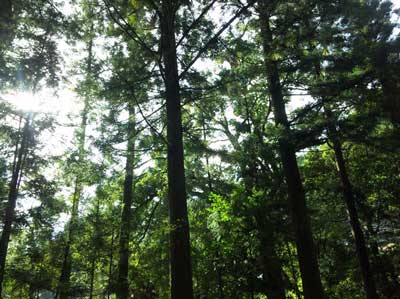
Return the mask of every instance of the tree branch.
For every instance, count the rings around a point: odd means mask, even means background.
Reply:
[[[236,19],[256,2],[256,0],[250,0],[248,4],[237,11],[231,18],[228,22],[224,24],[212,38],[201,48],[197,54],[192,60],[185,68],[179,76],[179,80],[180,79],[185,76],[185,75],[198,59],[207,51],[211,44],[215,43],[221,35]]]

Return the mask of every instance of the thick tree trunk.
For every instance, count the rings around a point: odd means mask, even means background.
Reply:
[[[170,260],[171,282],[171,299],[193,299],[192,273],[190,246],[189,226],[186,196],[182,126],[180,88],[179,84],[175,35],[175,15],[179,5],[179,1],[167,1],[162,1],[161,22],[161,47],[165,76],[165,86],[167,114],[168,168],[168,197],[170,216]]]
[[[276,124],[282,128],[282,135],[279,140],[279,149],[282,161],[283,169],[288,189],[289,206],[294,227],[298,257],[303,285],[304,294],[306,299],[317,299],[324,298],[324,293],[321,281],[315,247],[312,236],[310,222],[305,200],[305,192],[302,183],[297,163],[294,145],[290,142],[290,126],[287,118],[284,100],[279,75],[278,62],[268,57],[271,52],[272,33],[270,29],[268,7],[264,1],[259,1],[259,7],[261,26],[261,30],[267,75],[269,91],[271,95],[273,110]]]
[[[131,208],[133,200],[133,187],[135,147],[135,111],[133,103],[129,102],[128,105],[129,115],[127,136],[128,136],[126,161],[125,172],[125,176],[123,196],[123,203],[120,226],[119,249],[118,277],[117,286],[117,299],[129,299],[129,283],[128,279],[130,250],[129,249],[130,234],[132,221],[131,220]]]
[[[0,299],[2,298],[2,287],[4,279],[6,262],[7,255],[11,232],[15,214],[15,210],[18,193],[20,179],[21,180],[23,165],[24,158],[28,149],[29,127],[29,120],[27,119],[23,128],[21,140],[20,145],[17,144],[15,153],[12,177],[9,186],[8,201],[6,206],[2,233],[0,241]]]

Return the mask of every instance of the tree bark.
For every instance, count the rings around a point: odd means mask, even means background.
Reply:
[[[291,131],[287,117],[279,74],[278,62],[269,57],[271,50],[271,44],[273,39],[270,27],[269,20],[268,4],[263,1],[259,1],[259,5],[261,32],[263,40],[263,46],[269,91],[271,95],[272,105],[276,125],[281,127],[282,134],[278,141],[280,154],[284,173],[288,189],[288,201],[295,234],[298,257],[303,285],[304,294],[306,299],[319,299],[324,298],[324,293],[321,281],[315,247],[311,231],[311,226],[305,199],[305,193],[299,171],[296,158],[295,148],[289,139]]]
[[[190,246],[189,226],[186,196],[183,143],[181,109],[181,99],[178,72],[175,33],[175,15],[179,5],[179,1],[170,1],[162,0],[161,17],[161,47],[165,77],[165,90],[167,113],[167,143],[168,151],[167,155],[168,165],[168,196],[170,220],[170,245],[171,299],[193,299],[192,272]]]
[[[29,131],[29,119],[26,119],[23,130],[20,144],[18,149],[18,140],[17,142],[14,160],[13,170],[11,180],[9,186],[8,201],[6,206],[2,233],[0,241],[0,299],[2,298],[2,287],[4,279],[5,273],[6,260],[8,251],[9,242],[15,215],[15,210],[19,187],[19,183],[21,179],[22,174],[24,157],[25,157],[28,149]]]
[[[117,299],[129,299],[129,283],[128,279],[129,265],[129,259],[130,253],[129,246],[131,226],[131,208],[133,200],[133,187],[135,147],[135,111],[133,103],[129,101],[128,105],[129,115],[127,136],[128,136],[126,161],[125,172],[125,176],[123,196],[123,203],[120,226],[119,249],[118,277],[117,284]]]

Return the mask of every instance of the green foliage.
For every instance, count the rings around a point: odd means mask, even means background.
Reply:
[[[259,2],[240,16],[217,38],[211,39],[235,11],[243,6],[243,1],[221,1],[201,15],[211,1],[174,1],[178,69],[185,72],[180,79],[184,136],[185,174],[189,214],[193,276],[195,298],[268,298],[269,277],[283,276],[281,286],[287,298],[304,298],[292,220],[287,203],[288,192],[279,149],[280,142],[288,144],[295,149],[307,200],[323,285],[328,298],[365,298],[353,237],[338,173],[332,136],[340,143],[353,191],[359,220],[365,236],[378,293],[381,298],[397,298],[399,294],[400,249],[399,244],[400,157],[399,130],[399,42],[391,16],[391,4],[386,1],[272,1],[268,6],[272,39],[268,53],[264,53],[259,18]],[[121,219],[128,155],[133,154],[134,181],[130,225],[128,280],[130,293],[135,298],[168,298],[170,294],[170,235],[167,170],[167,125],[164,82],[167,70],[163,68],[160,30],[162,1],[103,1],[89,0],[71,1],[72,12],[63,16],[65,1],[12,1],[12,16],[0,10],[0,76],[0,90],[56,88],[59,82],[74,85],[71,89],[83,108],[72,122],[77,126],[72,144],[58,158],[44,153],[46,142],[41,136],[52,136],[53,129],[61,125],[50,116],[41,113],[31,116],[0,101],[0,211],[3,216],[7,202],[16,144],[20,138],[24,120],[33,118],[30,130],[29,151],[26,155],[9,249],[3,292],[4,298],[52,298],[57,291],[68,243],[71,254],[70,298],[114,298],[118,287],[119,240],[124,224]],[[276,61],[290,128],[275,124],[266,63]],[[61,41],[66,41],[83,53],[68,53],[63,63],[71,69],[69,78],[62,78],[60,51]],[[199,53],[200,60],[190,69],[186,69]],[[133,140],[134,148],[130,153],[127,140]],[[72,215],[78,197],[77,214]],[[76,233],[71,239],[71,226]]]

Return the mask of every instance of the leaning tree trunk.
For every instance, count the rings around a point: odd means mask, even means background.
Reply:
[[[170,245],[171,299],[193,299],[192,273],[190,246],[189,226],[186,196],[182,126],[180,88],[178,72],[175,33],[175,15],[179,5],[179,1],[170,1],[162,0],[161,23],[161,47],[165,77],[165,89],[167,113],[167,143],[168,177],[168,198],[170,218]]]
[[[367,299],[378,299],[378,296],[374,279],[373,271],[372,271],[369,258],[368,249],[365,240],[364,234],[361,227],[355,202],[355,198],[352,185],[349,178],[347,171],[346,163],[343,155],[342,144],[338,135],[338,132],[334,124],[336,122],[332,111],[325,99],[322,99],[325,116],[327,120],[328,136],[329,139],[332,143],[335,156],[337,170],[341,185],[344,199],[346,204],[347,212],[352,231],[363,282],[364,289]],[[321,78],[321,70],[320,65],[318,62],[315,66],[315,71],[318,78]]]
[[[130,256],[129,246],[131,226],[131,209],[133,198],[133,189],[135,140],[135,111],[133,103],[129,101],[128,106],[129,113],[128,124],[128,128],[127,136],[128,136],[126,161],[125,172],[125,177],[123,195],[123,203],[120,226],[119,249],[118,277],[117,284],[117,299],[129,299],[129,283],[128,279],[129,261],[129,254]]]
[[[379,298],[377,293],[372,270],[370,264],[368,251],[365,240],[364,234],[361,228],[358,215],[356,208],[354,195],[353,193],[352,186],[347,173],[345,161],[343,155],[341,143],[335,134],[331,132],[330,140],[332,141],[337,165],[338,174],[341,182],[344,198],[346,203],[347,211],[355,243],[356,250],[360,266],[366,298],[369,299],[377,299]]]
[[[259,1],[260,23],[263,42],[263,46],[269,91],[271,95],[272,104],[276,125],[281,126],[283,131],[279,141],[279,150],[282,161],[282,165],[288,189],[288,201],[295,233],[298,258],[303,285],[304,295],[306,299],[317,299],[324,298],[324,293],[321,281],[315,247],[311,231],[311,226],[305,199],[305,193],[299,171],[296,158],[295,147],[289,139],[290,133],[290,126],[287,117],[279,74],[278,62],[269,57],[271,50],[271,44],[273,39],[270,27],[269,20],[268,4],[263,1]]]
[[[19,186],[21,179],[23,167],[24,162],[28,148],[29,138],[29,119],[26,119],[22,134],[20,145],[18,139],[17,141],[14,160],[11,180],[9,186],[8,201],[5,210],[3,229],[0,241],[0,299],[2,298],[2,288],[5,272],[6,261],[11,232],[15,214],[15,210],[18,193]]]

